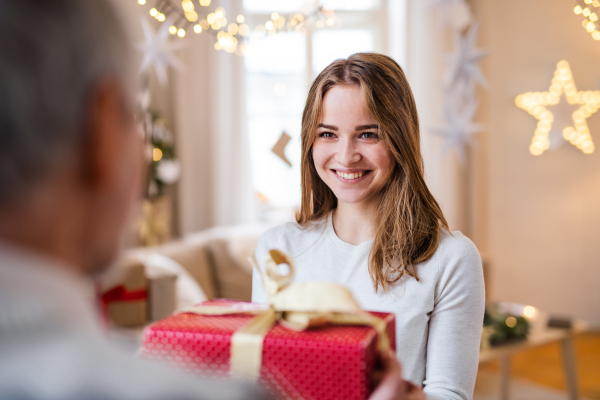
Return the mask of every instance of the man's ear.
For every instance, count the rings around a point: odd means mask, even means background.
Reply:
[[[83,185],[94,191],[101,191],[117,183],[120,174],[122,151],[120,147],[124,135],[127,122],[124,117],[124,99],[121,85],[115,80],[106,80],[96,85],[90,96],[84,126],[85,131],[81,163],[81,176]]]

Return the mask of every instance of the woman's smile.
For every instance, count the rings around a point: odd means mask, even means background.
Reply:
[[[338,178],[341,182],[350,184],[354,184],[362,181],[367,178],[371,170],[361,170],[355,169],[351,170],[339,169],[330,169]]]
[[[323,181],[333,192],[339,203],[368,205],[373,198],[388,184],[395,164],[388,149],[381,138],[382,133],[378,122],[369,114],[360,88],[355,85],[336,85],[324,94],[322,118],[318,126],[317,136],[313,144],[313,157],[315,169]]]

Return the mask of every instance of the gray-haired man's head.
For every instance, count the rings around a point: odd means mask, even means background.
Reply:
[[[129,56],[131,48],[119,19],[107,0],[0,0],[0,241],[14,242],[46,253],[79,270],[90,273],[99,271],[116,255],[135,201],[141,192],[140,185],[143,170],[142,143],[136,132],[131,103]]]
[[[112,8],[103,0],[0,0],[0,204],[17,199],[46,174],[74,155],[75,148],[85,140],[85,115],[93,88],[102,79],[115,78],[127,83],[129,46],[122,28]]]

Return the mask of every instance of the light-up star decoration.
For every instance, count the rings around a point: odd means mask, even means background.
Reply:
[[[549,135],[554,119],[554,114],[545,107],[558,104],[562,93],[564,93],[568,103],[581,106],[572,114],[574,126],[565,127],[562,132],[564,139],[568,141],[586,154],[594,153],[594,144],[586,120],[590,116],[597,111],[600,106],[600,91],[577,91],[569,65],[567,61],[562,60],[557,65],[551,85],[547,92],[528,92],[517,96],[515,102],[518,107],[523,109],[539,120],[529,150],[534,155],[540,155],[550,147]]]
[[[144,33],[145,41],[136,44],[137,48],[145,54],[140,69],[140,73],[152,66],[154,67],[159,83],[164,86],[167,82],[167,68],[170,66],[178,70],[183,70],[185,65],[174,55],[174,51],[184,48],[186,45],[182,40],[174,41],[169,41],[169,28],[172,24],[172,18],[170,18],[162,24],[159,30],[155,33],[146,19],[141,20]]]

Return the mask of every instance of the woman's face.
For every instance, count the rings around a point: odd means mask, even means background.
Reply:
[[[320,177],[333,192],[340,203],[358,204],[367,202],[387,184],[394,168],[394,162],[388,150],[380,138],[380,130],[377,122],[369,114],[359,87],[355,85],[336,85],[327,92],[323,100],[322,116],[312,150],[315,167]]]

